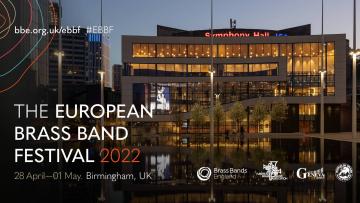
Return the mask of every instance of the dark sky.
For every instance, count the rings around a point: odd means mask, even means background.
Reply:
[[[103,19],[104,25],[113,25],[115,29],[110,36],[111,56],[111,64],[117,63],[121,63],[121,35],[156,35],[156,24],[190,30],[210,28],[210,0],[103,0],[103,7],[104,15]],[[321,0],[214,0],[214,28],[229,28],[229,19],[233,18],[237,20],[237,27],[252,28],[279,29],[306,24],[312,24],[312,34],[321,34]],[[324,33],[329,34],[333,34],[346,33],[347,37],[352,45],[352,11],[353,0],[324,0],[324,11],[325,15],[324,26]],[[63,6],[63,21],[64,25],[78,25],[83,26],[100,24],[100,0],[62,0]],[[360,41],[359,34],[357,34],[358,39],[357,47],[360,46]],[[358,11],[357,20],[359,22],[360,11]],[[359,10],[359,2],[356,9]]]

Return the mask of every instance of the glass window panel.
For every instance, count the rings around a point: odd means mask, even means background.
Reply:
[[[329,87],[328,85],[327,90],[327,95],[331,96],[329,95],[335,95],[335,87]]]
[[[269,64],[261,64],[261,75],[271,75],[271,72],[269,70]]]
[[[271,56],[272,54],[271,44],[264,44],[264,55],[267,56]]]
[[[200,65],[199,65],[195,64],[197,65],[191,65],[191,72],[200,72]]]
[[[217,45],[213,45],[213,50],[212,48],[213,53],[213,57],[217,57],[218,56],[217,53]]]
[[[234,57],[240,57],[241,55],[241,49],[240,45],[232,45],[232,52],[231,56]]]
[[[156,65],[154,64],[148,64],[148,73],[147,74],[152,76],[156,75]]]
[[[140,53],[141,51],[141,56],[144,57],[148,57],[148,44],[141,44],[141,49]]]
[[[277,44],[272,44],[272,56],[274,57],[278,57],[279,55],[279,45]]]
[[[303,57],[303,72],[306,74],[310,74],[311,72],[311,64],[310,60],[311,61],[310,57]]]
[[[179,44],[179,57],[187,57],[187,52],[186,45],[185,44],[181,44],[180,46]]]
[[[227,58],[231,56],[232,50],[232,45],[225,45],[226,50],[224,51],[226,52],[225,55]]]
[[[319,54],[319,44],[317,43],[311,43],[311,56],[318,56]]]
[[[237,73],[245,72],[244,69],[244,65],[242,64],[236,64],[234,68],[234,72],[239,72]]]
[[[195,50],[194,54],[196,58],[200,57],[202,53],[202,45],[195,45]]]
[[[310,46],[311,48],[310,43],[304,43],[303,46],[303,55],[306,56],[310,56],[311,54],[311,50]]]
[[[210,69],[210,66],[208,65],[201,65],[201,72],[204,73],[208,73]]]
[[[218,49],[219,53],[219,55],[217,56],[221,57],[225,57],[225,45],[219,45],[218,47],[219,51]]]
[[[140,64],[139,67],[139,69],[148,69],[148,64]]]
[[[245,73],[249,72],[249,64],[243,64],[243,69],[244,71],[242,72],[247,72]]]
[[[292,57],[287,57],[287,72],[288,74],[292,73]]]
[[[297,43],[296,45],[295,43],[294,54],[296,56],[301,56],[303,53],[302,44],[301,43]]]
[[[155,57],[156,53],[155,46],[155,44],[149,44],[149,57]]]
[[[329,42],[328,44],[327,42],[327,55],[334,55],[334,43],[333,42]]]
[[[263,44],[256,44],[256,48],[255,57],[265,56],[264,55],[264,48]]]
[[[165,44],[165,57],[171,57],[171,45],[169,44]]]
[[[302,62],[301,57],[294,57],[294,70],[295,74],[301,74],[302,72]]]
[[[316,104],[300,104],[299,107],[299,115],[316,115],[317,110],[316,109]]]
[[[140,53],[140,48],[141,48],[140,44],[133,44],[133,57],[140,57],[141,56]]]
[[[195,45],[188,45],[188,53],[189,57],[195,57]]]
[[[172,46],[171,56],[174,57],[178,57],[179,51],[179,49],[180,45],[174,44]]]
[[[160,71],[165,71],[165,64],[157,64],[157,70]]]
[[[269,64],[261,64],[261,71],[268,71],[269,69]]]
[[[287,52],[287,45],[285,44],[280,44],[280,55],[282,56],[286,56]]]
[[[304,88],[304,92],[305,96],[318,96],[319,94],[319,87],[306,87],[308,88]]]
[[[234,72],[234,64],[227,64],[226,67],[226,72]]]
[[[204,57],[210,57],[210,45],[203,45],[202,48],[203,49],[202,52],[201,56]]]
[[[261,64],[253,64],[253,72],[260,72],[261,70]]]
[[[241,55],[243,58],[247,58],[248,56],[248,47],[245,43],[244,45],[241,45]]]
[[[293,52],[292,48],[292,44],[287,44],[287,54],[288,56],[292,56],[293,55],[292,50]]]
[[[165,57],[165,45],[163,44],[157,44],[157,57]]]
[[[327,55],[327,73],[330,74],[334,74],[334,57],[333,55],[329,55],[328,57]]]
[[[314,57],[311,57],[311,62],[310,60],[311,66],[311,70],[313,75],[314,75],[318,74],[319,70],[320,63],[319,62],[320,57],[316,57],[318,56]]]
[[[169,72],[174,72],[174,64],[166,64],[166,71]]]
[[[138,69],[139,68],[139,64],[131,64],[131,67],[134,69]]]
[[[278,64],[273,63],[269,65],[269,68],[270,70],[269,69],[270,75],[278,75]]]
[[[248,72],[254,72],[253,69],[253,64],[248,64]]]
[[[251,58],[255,56],[256,48],[255,44],[250,44],[249,47],[249,57]]]
[[[272,63],[271,63],[269,67],[270,70],[277,69],[278,68],[278,64]]]
[[[323,49],[325,52],[326,50],[325,51],[326,46],[322,46],[321,42],[320,44],[319,42],[319,54],[321,55],[323,53]]]
[[[155,70],[156,68],[155,69],[155,64],[148,64],[148,69]]]
[[[180,73],[186,73],[186,64],[175,64],[175,68],[174,66],[175,72]]]

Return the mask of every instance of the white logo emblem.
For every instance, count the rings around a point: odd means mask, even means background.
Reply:
[[[325,177],[325,175],[323,171],[323,168],[318,169],[318,170],[309,171],[308,172],[306,168],[299,168],[296,173],[296,176],[300,179],[306,179],[308,178],[317,180],[322,179],[326,178]]]
[[[282,170],[277,167],[277,165],[278,161],[268,161],[270,162],[266,165],[263,165],[263,169],[267,171],[265,172],[257,173],[257,175],[261,175],[264,178],[268,178],[270,181],[275,180],[287,180],[287,178],[282,175]]]
[[[349,165],[345,163],[341,164],[340,164],[336,167],[335,171],[335,175],[338,180],[343,182],[347,182],[347,181],[351,180],[351,179],[353,175],[352,167]]]
[[[205,181],[209,180],[212,173],[210,168],[208,167],[200,167],[202,168],[198,169],[197,173],[197,177],[200,179],[198,180]]]

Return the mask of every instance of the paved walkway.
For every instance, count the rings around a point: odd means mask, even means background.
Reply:
[[[342,132],[338,133],[325,133],[325,139],[334,140],[339,141],[352,142],[360,143],[360,135],[359,131],[357,134],[357,138],[353,139],[352,133],[350,132]],[[320,134],[318,133],[314,134],[304,134],[305,137],[321,138]]]

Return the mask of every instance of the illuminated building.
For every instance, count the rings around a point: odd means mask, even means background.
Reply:
[[[63,62],[62,66],[63,74],[63,85],[74,85],[85,84],[87,80],[86,76],[87,66],[88,49],[87,44],[87,36],[86,29],[81,28],[79,33],[66,33],[62,34],[62,48],[64,52]],[[58,63],[58,57],[54,54],[58,49],[58,37],[55,37],[49,49],[49,83],[51,87],[57,87]]]
[[[120,91],[121,87],[120,84],[121,84],[121,80],[122,70],[123,70],[122,65],[118,64],[114,64],[112,68],[113,74],[113,89],[116,91]]]
[[[251,117],[252,108],[260,96],[264,102],[270,104],[284,98],[288,105],[288,116],[283,125],[282,132],[318,132],[320,116],[320,77],[322,48],[320,35],[311,35],[310,24],[281,30],[237,29],[214,29],[214,45],[215,93],[219,95],[219,100],[227,112],[235,101],[241,101],[244,106],[248,108],[248,118],[243,123],[248,132],[256,132],[256,126]],[[122,36],[122,60],[124,64],[124,74],[121,79],[122,103],[139,105],[143,104],[154,111],[155,116],[147,121],[156,122],[157,132],[175,132],[174,113],[183,112],[184,123],[181,132],[190,134],[192,128],[190,120],[191,110],[194,104],[198,103],[205,107],[209,106],[210,81],[209,77],[210,61],[210,30],[186,31],[162,26],[158,26],[158,36]],[[345,34],[330,34],[324,36],[325,41],[324,52],[324,64],[326,68],[325,107],[325,131],[330,132],[343,131],[346,121],[346,115],[342,113],[346,100],[346,70],[347,50],[348,46]],[[234,131],[235,127],[228,115],[221,125],[221,132]],[[269,116],[261,125],[261,132],[276,132]],[[206,123],[200,132],[208,133],[209,128]]]

